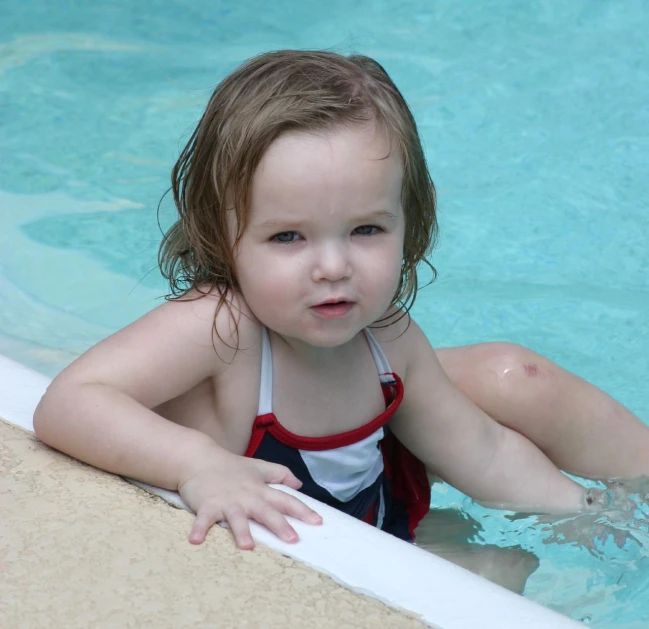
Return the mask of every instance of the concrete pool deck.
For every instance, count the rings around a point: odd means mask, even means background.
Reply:
[[[299,526],[301,541],[294,545],[283,544],[258,525],[252,529],[259,546],[253,552],[236,550],[228,531],[215,526],[204,545],[192,546],[186,540],[193,516],[184,510],[170,508],[167,502],[177,502],[177,494],[162,492],[166,501],[120,478],[86,465],[40,443],[30,431],[32,411],[50,380],[0,355],[0,527],[0,627],[64,627],[302,627],[420,627],[425,625],[442,629],[567,629],[581,625],[486,581],[423,550],[396,539],[318,503],[326,523],[320,527]]]
[[[321,574],[260,544],[254,552],[237,551],[227,530],[215,526],[204,546],[191,546],[186,540],[192,517],[187,511],[170,508],[163,500],[115,476],[90,467],[46,447],[30,433],[0,421],[0,593],[0,624],[4,627],[152,627],[167,628],[216,626],[227,627],[373,627],[379,626],[414,629],[425,625],[371,598],[352,593]]]

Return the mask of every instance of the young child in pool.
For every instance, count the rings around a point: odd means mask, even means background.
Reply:
[[[495,344],[434,351],[408,311],[417,293],[416,265],[426,262],[437,233],[435,193],[413,117],[402,96],[382,67],[368,57],[318,52],[282,51],[258,56],[237,69],[216,88],[204,114],[172,173],[172,187],[180,218],[163,239],[160,265],[171,283],[174,298],[89,350],[54,379],[36,411],[33,426],[42,441],[94,466],[178,492],[196,514],[189,541],[201,544],[213,523],[227,521],[239,548],[253,548],[248,519],[259,521],[287,543],[298,539],[285,514],[316,525],[322,519],[297,498],[268,485],[275,482],[301,491],[409,541],[429,507],[430,489],[425,473],[437,475],[479,501],[533,511],[577,512],[586,508],[584,489],[560,472],[559,468],[590,477],[635,476],[648,473],[649,432],[638,419],[597,389],[524,348]]]

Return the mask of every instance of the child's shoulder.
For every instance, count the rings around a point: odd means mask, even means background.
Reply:
[[[58,375],[56,379],[59,383],[101,383],[122,391],[151,408],[186,392],[207,379],[221,376],[238,356],[237,348],[247,349],[260,346],[261,328],[242,299],[231,293],[200,289],[164,303],[92,347]]]
[[[423,346],[429,346],[427,339],[410,314],[393,306],[385,315],[371,326],[370,330],[385,352],[391,367],[393,371],[404,377],[409,367]]]

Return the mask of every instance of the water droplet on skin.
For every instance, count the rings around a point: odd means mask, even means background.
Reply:
[[[584,624],[590,624],[592,617],[589,615],[587,615],[583,617],[579,620]]]

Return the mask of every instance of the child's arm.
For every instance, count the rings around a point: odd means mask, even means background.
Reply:
[[[218,363],[213,351],[210,356],[209,327],[206,323],[211,304],[204,302],[174,302],[165,304],[93,347],[58,375],[48,388],[34,414],[34,427],[39,438],[54,447],[97,467],[170,489],[177,489],[177,479],[196,461],[211,456],[219,446],[206,435],[166,420],[149,409],[188,390],[194,385],[215,374]]]
[[[268,482],[281,482],[297,489],[302,484],[285,468],[261,461],[252,461],[226,451],[207,435],[167,420],[150,409],[189,390],[197,384],[217,375],[224,364],[219,357],[230,360],[228,344],[217,340],[218,356],[213,347],[212,330],[215,308],[215,299],[205,298],[199,300],[170,302],[161,306],[91,349],[55,378],[36,409],[33,422],[36,433],[45,443],[99,468],[164,488],[179,490],[197,515],[191,535],[191,541],[201,542],[210,526],[218,520],[228,520],[240,547],[252,547],[247,516],[262,522],[285,541],[293,541],[297,536],[281,513],[287,513],[306,520],[313,520],[313,512],[297,499],[267,486]],[[227,309],[222,307],[217,324],[226,341],[231,327]]]
[[[468,495],[481,502],[530,511],[577,512],[586,508],[584,489],[562,474],[543,452],[524,436],[500,424],[489,417],[453,386],[441,367],[433,350],[414,320],[402,338],[408,355],[404,401],[390,424],[397,438],[433,472]]]

